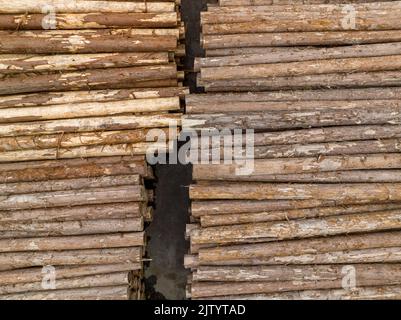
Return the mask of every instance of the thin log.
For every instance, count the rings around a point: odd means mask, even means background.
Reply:
[[[14,294],[4,295],[0,296],[0,299],[5,300],[127,300],[127,286],[125,285],[123,286],[104,287],[90,288],[74,289],[42,291],[40,292],[27,292],[20,294]]]
[[[257,259],[275,259],[279,257],[302,255],[313,255],[321,253],[328,253],[338,251],[343,253],[354,250],[380,249],[400,246],[400,232],[397,231],[393,232],[386,232],[357,235],[343,235],[324,238],[306,239],[272,242],[256,244],[237,245],[220,247],[206,248],[199,250],[199,265],[222,264],[229,260]]]
[[[42,31],[39,33],[34,33],[30,32],[20,37],[20,33],[2,33],[0,43],[0,53],[17,54],[49,54],[62,53],[66,54],[71,53],[104,53],[127,52],[172,51],[177,48],[177,36],[130,35],[122,36],[115,36],[103,33],[98,34],[92,32],[88,33],[78,33],[69,31],[55,37],[54,32],[48,31]]]
[[[56,275],[56,280],[73,278],[86,276],[112,273],[125,272],[128,274],[128,271],[141,269],[141,263],[131,263],[129,264],[113,264],[105,265],[71,266],[59,266],[55,267]],[[0,272],[0,285],[7,285],[38,282],[43,280],[43,268],[27,268],[29,269],[24,269]]]
[[[60,222],[32,222],[27,224],[19,222],[13,223],[0,223],[0,238],[6,239],[11,238],[37,237],[54,236],[71,236],[80,235],[105,234],[123,232],[136,232],[143,231],[144,227],[144,220],[142,216],[137,218],[115,219],[93,220],[70,221]]]
[[[371,212],[383,211],[389,213],[393,212],[397,213],[401,207],[400,204],[381,204],[373,205],[354,205],[334,207],[309,208],[303,209],[296,209],[280,211],[270,211],[250,213],[224,214],[215,214],[203,215],[200,217],[201,225],[203,227],[246,224],[262,222],[283,221],[287,221],[299,219],[305,219],[333,216],[339,216],[356,213],[361,214],[367,214]]]
[[[280,77],[335,73],[372,72],[398,70],[401,64],[401,55],[394,55],[390,56],[331,59],[280,63],[248,65],[202,68],[201,73],[201,80],[207,81],[220,80],[230,80],[243,79],[245,74],[246,79],[259,79],[273,77]]]
[[[132,27],[147,28],[158,27],[156,28],[171,27],[177,27],[178,17],[176,12],[158,13],[112,13],[108,12],[107,14],[94,12],[96,13],[56,13],[53,19],[49,19],[48,14],[3,14],[0,18],[0,29],[5,30],[31,30],[54,29],[91,29],[118,28],[128,28]]]
[[[181,97],[189,93],[188,89],[184,87],[168,87],[166,88],[125,89],[117,90],[99,90],[68,92],[59,92],[43,93],[19,95],[3,96],[0,97],[0,108],[18,107],[22,107],[44,105],[55,105],[73,103],[105,102],[112,101],[117,101],[137,99],[143,99],[160,98],[180,96]]]
[[[107,235],[92,235],[68,237],[50,237],[36,238],[6,239],[0,240],[1,245],[0,252],[9,252],[9,253],[25,251],[47,251],[56,250],[54,251],[69,250],[96,249],[116,248],[127,247],[143,246],[145,241],[143,232],[136,232],[134,233],[106,234]]]
[[[60,55],[46,56],[18,55],[10,55],[0,56],[0,74],[13,74],[35,72],[71,71],[89,69],[117,68],[147,65],[169,64],[169,54],[166,52],[155,53],[115,53],[93,54]]]
[[[115,12],[170,12],[175,10],[175,6],[174,2],[131,2],[109,1],[81,1],[74,0],[67,3],[61,0],[47,0],[33,1],[16,0],[11,3],[1,3],[0,8],[0,13],[42,13],[44,7],[50,6],[55,12],[62,13],[79,13],[102,12],[106,13]]]
[[[308,238],[316,236],[325,236],[366,232],[393,230],[400,228],[400,210],[392,210],[390,211],[380,211],[368,213],[350,214],[330,217],[323,217],[315,219],[306,219],[290,221],[267,222],[225,226],[220,226],[191,230],[191,243],[196,245],[201,244],[215,243],[219,244],[234,243],[243,243],[262,242],[298,238]]]
[[[33,209],[37,208],[58,207],[76,205],[81,205],[111,203],[137,201],[146,201],[146,193],[143,186],[117,186],[119,187],[96,188],[49,192],[14,195],[0,197],[0,210]]]
[[[56,284],[56,289],[65,289],[86,288],[97,287],[118,286],[128,284],[128,272],[117,272],[108,274],[96,275],[84,276],[66,279],[57,279]],[[42,291],[47,288],[43,286],[42,281],[37,282],[33,282],[20,284],[4,285],[0,287],[0,293],[3,295],[8,294],[29,292]]]
[[[396,153],[389,153],[387,154],[374,154],[360,155],[338,156],[325,156],[318,159],[313,157],[309,158],[296,158],[274,159],[255,159],[252,167],[253,171],[250,175],[286,174],[309,173],[335,171],[362,170],[373,169],[400,169],[400,155]],[[195,164],[193,169],[195,180],[199,177],[210,180],[219,179],[236,175],[236,169],[241,168],[240,164],[208,164],[210,165]]]
[[[26,223],[33,222],[58,222],[80,220],[117,219],[137,218],[143,216],[146,221],[148,219],[144,204],[140,202],[127,202],[125,203],[104,204],[96,205],[88,205],[69,207],[63,207],[26,210],[0,211],[0,224],[7,223],[13,223],[22,222]],[[52,183],[49,180],[45,185]]]
[[[0,270],[2,271],[39,266],[44,266],[49,265],[53,266],[62,265],[87,265],[102,264],[139,263],[142,258],[142,247],[134,247],[132,248],[102,249],[78,250],[51,251],[37,252],[3,253],[0,258]]]
[[[38,92],[65,91],[93,88],[94,89],[101,89],[108,88],[112,89],[125,88],[137,82],[145,81],[177,79],[177,67],[173,64],[168,65],[143,66],[126,68],[96,69],[83,71],[78,73],[74,72],[70,72],[62,74],[47,74],[31,76],[25,74],[3,79],[0,82],[1,87],[0,94],[3,95]]]
[[[132,129],[145,128],[164,128],[169,126],[180,125],[181,115],[179,114],[152,114],[150,115],[116,116],[67,119],[52,120],[37,122],[31,122],[8,124],[0,124],[0,136],[38,135],[45,134],[51,134],[63,132],[67,133],[76,132],[83,132]]]

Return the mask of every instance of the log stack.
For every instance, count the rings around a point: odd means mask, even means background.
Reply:
[[[188,297],[195,299],[401,299],[401,223],[401,166],[400,141],[401,89],[399,79],[401,1],[314,1],[220,0],[218,5],[210,5],[207,12],[202,13],[202,42],[207,56],[194,61],[199,83],[207,93],[187,96],[183,128],[216,134],[216,130],[254,130],[254,157],[241,153],[237,155],[240,160],[254,160],[252,173],[238,174],[241,163],[195,164],[193,170],[194,183],[190,187],[192,224],[188,225],[186,235],[190,240],[191,248],[184,264],[193,271],[188,283]],[[353,9],[355,13],[355,25],[349,30],[341,22]],[[222,155],[232,150],[207,141],[212,151]],[[240,146],[245,145],[246,134],[234,143]],[[207,162],[212,154],[203,155]]]
[[[147,165],[145,154],[156,148],[166,147],[170,139],[174,139],[178,129],[169,131],[169,125],[181,125],[181,100],[186,91],[182,84],[183,74],[177,68],[184,53],[182,46],[185,31],[179,13],[179,2],[171,0],[147,1],[37,0],[33,1],[17,0],[0,2],[0,271],[0,299],[140,299],[144,297],[142,278],[146,239],[144,232],[145,224],[151,221],[153,208],[152,169]],[[157,144],[146,140],[150,129],[159,129],[168,137]],[[54,272],[54,287],[51,280]]]

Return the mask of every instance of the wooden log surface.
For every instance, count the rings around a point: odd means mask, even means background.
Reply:
[[[25,210],[0,211],[0,224],[5,223],[15,223],[22,222],[26,223],[35,222],[56,222],[71,221],[86,220],[109,219],[116,219],[137,218],[143,216],[147,221],[146,209],[144,204],[140,202],[128,202],[124,203],[103,204],[97,205],[88,205],[69,207],[43,208],[41,209]],[[51,182],[46,182],[46,184],[51,183]]]
[[[140,269],[141,267],[140,263],[133,263],[131,264],[120,264],[98,265],[70,266],[59,266],[55,267],[56,277],[58,279],[66,279],[86,276],[122,272],[126,272],[128,275],[128,271]],[[43,280],[43,268],[27,268],[29,269],[24,269],[0,272],[1,276],[0,285],[7,285],[38,282]]]
[[[98,249],[130,247],[143,246],[145,241],[143,232],[136,232],[132,233],[121,233],[102,235],[89,235],[69,237],[54,237],[7,239],[0,240],[0,244],[5,245],[0,248],[1,252],[9,252],[7,253],[26,251],[49,251],[54,250],[58,251],[67,250]]]
[[[61,265],[93,265],[98,264],[102,265],[107,264],[134,263],[140,262],[142,258],[142,247],[133,247],[131,248],[96,249],[80,250],[46,251],[38,252],[3,253],[0,258],[0,270],[2,271],[39,266],[43,266],[50,265],[54,266]]]
[[[0,296],[0,299],[5,300],[127,300],[127,285],[122,286],[102,287],[87,288],[77,289],[55,290],[35,292],[27,292],[20,294],[12,294],[4,295]]]

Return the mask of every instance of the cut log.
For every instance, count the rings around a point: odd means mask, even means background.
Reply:
[[[144,204],[140,202],[127,202],[125,203],[104,204],[94,205],[88,205],[69,207],[46,208],[29,210],[0,211],[0,224],[5,223],[13,223],[22,222],[26,223],[35,222],[58,222],[80,220],[116,219],[138,218],[143,216],[146,221],[148,219]],[[50,180],[47,184],[51,183]]]

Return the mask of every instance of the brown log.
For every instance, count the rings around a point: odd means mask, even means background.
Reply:
[[[345,289],[312,290],[298,291],[291,291],[279,293],[261,294],[226,296],[211,297],[201,298],[207,300],[255,300],[390,300],[401,299],[401,286],[390,286],[359,287],[353,290]]]
[[[55,282],[56,289],[67,289],[84,288],[99,287],[116,286],[128,284],[128,272],[119,272],[115,273],[96,275],[84,276],[66,279],[56,279],[56,284]],[[0,292],[2,295],[7,294],[29,292],[42,291],[47,288],[43,286],[42,281],[37,282],[33,282],[20,284],[6,285],[0,287]]]
[[[20,294],[14,294],[4,295],[0,296],[0,300],[127,300],[127,287],[125,284],[124,286],[102,287],[76,289],[56,290],[36,292],[27,292]]]
[[[142,216],[137,218],[115,219],[93,220],[70,221],[62,222],[31,222],[27,224],[19,222],[13,223],[0,223],[0,238],[6,239],[7,238],[42,237],[49,236],[71,236],[80,235],[101,234],[105,234],[123,232],[136,232],[143,231],[144,227],[144,220]]]
[[[201,73],[201,80],[207,81],[220,80],[230,80],[243,79],[245,74],[246,79],[259,79],[273,77],[280,77],[337,73],[368,72],[397,70],[401,64],[401,55],[394,55],[393,56],[367,57],[317,60],[282,63],[260,64],[251,65],[230,66],[202,68]]]
[[[76,205],[98,204],[137,201],[146,201],[146,193],[143,186],[117,186],[119,187],[97,188],[63,191],[36,193],[18,195],[2,196],[0,198],[0,210],[33,209],[37,208],[58,207]]]
[[[400,155],[396,153],[389,153],[387,154],[349,155],[350,156],[330,156],[318,158],[297,158],[275,159],[255,159],[252,166],[253,171],[250,175],[287,174],[308,173],[334,171],[360,170],[375,169],[400,169]],[[210,165],[195,164],[193,171],[195,180],[199,177],[209,180],[220,179],[226,177],[231,177],[236,175],[236,169],[241,167],[237,164],[208,164]]]
[[[191,243],[196,245],[212,243],[216,244],[262,242],[298,238],[308,238],[318,236],[328,236],[332,235],[391,230],[400,229],[399,223],[401,210],[392,210],[390,211],[380,211],[368,213],[351,214],[329,217],[323,217],[315,219],[306,219],[290,221],[266,222],[235,225],[210,227],[191,230]]]
[[[299,184],[249,183],[205,183],[207,182],[189,186],[190,198],[196,200],[219,199],[225,200],[232,199],[264,200],[309,200],[307,199],[340,201],[354,199],[364,200],[372,202],[397,201],[401,201],[401,184],[392,183],[350,184],[332,185],[334,184]]]
[[[174,11],[175,7],[174,2],[131,2],[109,1],[80,1],[74,0],[67,3],[59,0],[50,0],[30,1],[16,0],[11,3],[1,3],[0,8],[0,13],[42,13],[43,7],[50,6],[55,12],[62,13],[79,13],[102,12],[106,13],[113,12],[169,12]]]
[[[13,239],[6,239],[0,240],[2,247],[0,247],[0,252],[8,252],[10,253],[24,251],[49,251],[54,250],[58,251],[63,250],[102,249],[111,248],[131,247],[144,245],[144,232],[136,232],[134,233],[128,233],[100,235],[92,235],[68,237],[51,237],[35,238]]]
[[[231,260],[260,259],[275,259],[287,256],[323,254],[337,251],[345,253],[354,250],[382,249],[400,246],[400,232],[397,231],[393,232],[386,232],[357,235],[344,235],[322,238],[281,241],[264,243],[205,248],[199,250],[199,261],[200,265],[205,265],[218,264],[222,265],[227,263]],[[368,262],[362,259],[363,264]]]
[[[89,54],[62,55],[44,56],[20,55],[0,55],[0,74],[12,74],[32,72],[72,71],[76,70],[93,69],[132,67],[132,66],[165,64],[169,64],[169,54],[166,52],[154,53],[121,53]]]
[[[274,111],[233,113],[222,113],[192,114],[184,116],[182,122],[183,130],[218,130],[249,129],[269,131],[274,131],[284,129],[291,129],[330,126],[340,126],[362,124],[360,125],[381,124],[400,124],[400,119],[401,108],[397,108],[367,109],[361,108],[337,110],[315,110],[293,111],[284,111],[280,112]]]
[[[109,264],[132,263],[140,262],[142,258],[142,247],[134,247],[132,248],[102,249],[51,251],[37,252],[3,253],[0,258],[0,270],[3,271],[36,266],[43,266],[50,265],[54,266],[61,265],[80,265]]]
[[[116,101],[138,99],[145,99],[171,97],[179,96],[181,97],[189,93],[188,89],[184,87],[168,87],[166,88],[147,88],[143,89],[139,88],[135,89],[107,90],[99,90],[68,92],[59,92],[43,93],[19,95],[3,96],[0,97],[0,108],[19,107],[46,105],[55,105],[73,103],[103,102],[112,101]]]
[[[27,194],[28,193],[61,191],[94,188],[103,188],[128,185],[138,185],[142,183],[142,178],[138,175],[120,175],[118,176],[108,176],[92,178],[67,179],[41,182],[29,182],[6,184],[0,184],[0,194],[5,196],[6,195]]]
[[[334,207],[309,208],[303,209],[293,209],[281,211],[271,211],[250,213],[224,214],[216,214],[202,215],[200,218],[202,228],[204,227],[245,224],[250,223],[278,221],[287,221],[299,219],[324,217],[333,216],[339,216],[356,213],[361,214],[367,214],[371,212],[375,212],[385,210],[384,212],[392,213],[393,212],[397,213],[401,206],[400,204],[381,204],[376,205],[354,205]]]
[[[268,293],[303,290],[324,289],[331,289],[342,288],[342,280],[325,280],[321,281],[286,281],[277,283],[273,282],[254,281],[250,282],[195,282],[192,284],[191,297],[196,298],[201,298],[209,296],[223,296],[240,294]],[[360,285],[365,286],[399,285],[399,280],[396,280],[387,273],[387,278],[385,272],[382,276],[371,279],[371,277],[365,278],[358,278]]]
[[[92,163],[88,161],[97,158],[87,158],[88,162],[73,162],[69,165],[60,163],[60,166],[48,167],[29,167],[29,163],[19,163],[28,167],[27,169],[21,168],[11,168],[0,171],[0,181],[3,183],[8,183],[36,181],[43,181],[74,178],[81,178],[98,177],[106,175],[111,176],[129,174],[140,174],[148,177],[145,164],[141,161],[139,162],[131,161],[133,162],[120,161],[120,163],[111,162],[109,163]],[[104,159],[116,159],[113,157],[104,157]],[[81,160],[79,159],[70,159],[68,161]],[[59,161],[67,161],[65,160],[56,160]]]
[[[96,205],[88,205],[69,207],[44,208],[40,209],[24,210],[0,211],[0,224],[5,223],[13,223],[22,222],[26,223],[31,222],[58,222],[80,220],[114,219],[137,218],[143,216],[145,220],[148,220],[145,205],[140,202],[127,202],[125,203],[104,204]],[[52,183],[50,181],[45,184]]]
[[[37,92],[66,91],[92,88],[95,89],[103,89],[108,88],[113,89],[126,88],[137,82],[146,81],[176,79],[177,75],[177,70],[174,64],[168,65],[144,66],[125,68],[97,69],[76,73],[73,72],[61,74],[50,74],[36,75],[33,77],[29,75],[16,75],[12,77],[0,80],[1,88],[0,93],[1,95]]]
[[[335,4],[361,3],[375,2],[377,0],[318,0],[262,0],[219,0],[219,5],[223,7],[240,6],[249,6],[272,5],[286,5],[290,4],[293,5],[300,4],[298,5],[309,4],[328,4],[326,3]]]
[[[9,123],[18,122],[37,121],[57,119],[62,119],[86,117],[93,116],[91,117],[135,113],[145,113],[171,111],[180,109],[179,97],[172,97],[170,98],[142,99],[136,100],[127,100],[102,103],[95,102],[91,103],[67,104],[51,106],[43,106],[19,108],[19,107],[14,108],[0,109],[0,123]]]
[[[164,128],[170,125],[180,126],[181,114],[152,114],[150,115],[116,116],[67,119],[52,120],[37,122],[31,122],[8,124],[4,124],[0,125],[0,136],[38,135],[45,134],[51,134],[63,132],[67,133],[76,132],[85,132],[111,130],[119,130],[145,128]]]
[[[259,92],[259,91],[282,90],[305,89],[338,88],[373,87],[399,86],[401,82],[399,80],[400,73],[397,71],[384,71],[380,72],[362,72],[345,74],[339,73],[316,75],[299,76],[291,77],[283,77],[259,79],[251,79],[224,81],[198,82],[199,86],[204,86],[207,92],[220,91],[229,91],[233,92],[252,91]]]
[[[156,27],[160,28],[165,27],[176,27],[178,19],[176,12],[158,13],[108,13],[106,14],[94,12],[96,13],[70,13],[62,14],[56,13],[54,16],[54,22],[45,14],[19,14],[21,15],[5,14],[1,15],[0,20],[0,29],[5,30],[30,30],[53,29],[84,29],[125,28],[136,27],[143,28]]]
[[[128,275],[128,271],[133,270],[141,269],[141,263],[131,263],[129,264],[119,264],[99,265],[77,266],[59,266],[55,267],[56,275],[56,280],[73,278],[86,276],[122,272],[126,272]],[[42,281],[44,275],[42,272],[44,268],[27,268],[29,269],[24,269],[0,272],[0,283],[2,286],[7,285],[26,283],[32,283]]]
[[[57,134],[34,136],[28,136],[6,137],[0,138],[0,152],[43,149],[47,149],[56,148],[60,150],[62,148],[70,148],[82,146],[107,145],[124,144],[131,144],[142,143],[146,141],[146,136],[151,129],[139,129],[135,130],[110,131],[100,132],[92,132]],[[179,132],[172,133],[172,130],[160,128],[165,133],[168,140],[173,139],[175,134]]]
[[[237,47],[258,47],[283,46],[328,45],[341,45],[364,44],[372,43],[401,42],[401,32],[397,30],[391,30],[389,31],[345,31],[311,32],[304,33],[300,32],[278,33],[253,33],[245,34],[223,35],[204,35],[201,39],[202,44],[204,49],[213,49]]]

